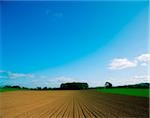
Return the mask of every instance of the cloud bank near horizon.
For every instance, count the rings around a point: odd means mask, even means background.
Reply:
[[[90,80],[82,80],[81,78],[69,77],[68,75],[64,75],[52,77],[50,77],[46,75],[38,75],[34,73],[18,73],[9,71],[1,70],[0,71],[0,84],[2,85],[7,84],[11,84],[12,80],[16,84],[24,85],[24,81],[28,80],[28,83],[35,86],[44,86],[55,87],[59,87],[61,83],[72,82],[79,82],[77,81],[83,82],[87,82],[90,86],[91,87],[104,85],[105,81],[109,81],[116,85],[133,84],[145,82],[150,82],[150,77],[147,72],[146,76],[145,74],[140,74],[128,77],[129,78],[121,79],[111,76],[109,77],[104,80],[99,80],[91,78]],[[133,61],[131,61],[126,58],[115,58],[109,65],[108,71],[109,70],[118,70],[119,73],[122,69],[133,68],[140,66],[147,66],[150,61],[150,54],[146,53],[148,54],[144,53],[146,54],[142,54],[136,57],[135,57]],[[4,79],[6,83],[2,82]],[[141,65],[144,64],[146,65]],[[128,71],[130,71],[129,69]],[[20,81],[21,79],[21,83]]]

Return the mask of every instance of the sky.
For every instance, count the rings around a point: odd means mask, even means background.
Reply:
[[[1,35],[0,62],[0,86],[9,85],[17,85],[29,87],[45,86],[50,87],[59,87],[62,82],[88,82],[89,86],[93,87],[96,86],[103,86],[106,81],[110,82],[114,85],[118,85],[131,84],[143,82],[149,82],[149,76],[148,67],[150,60],[150,54],[148,48],[148,14],[149,10],[148,1],[123,1],[125,2],[109,1],[106,2],[102,1],[93,2],[87,1],[73,1],[48,1],[42,2],[28,1],[24,2],[14,1],[7,1],[3,2],[0,2],[1,28],[0,37]]]

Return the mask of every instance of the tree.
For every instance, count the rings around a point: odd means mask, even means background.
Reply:
[[[44,87],[43,90],[48,90],[48,88],[46,87]]]
[[[8,85],[6,85],[2,88],[12,88],[12,86]]]
[[[113,85],[109,82],[106,82],[105,85],[106,88],[111,88],[112,86]]]
[[[42,88],[40,87],[35,88],[38,90],[42,90]]]
[[[68,89],[73,90],[77,90],[84,89],[88,89],[88,84],[87,83],[73,82],[71,83],[63,83],[60,85],[60,89],[61,89],[70,90]]]
[[[16,86],[12,86],[12,88],[14,88],[21,89],[21,87],[17,85]]]

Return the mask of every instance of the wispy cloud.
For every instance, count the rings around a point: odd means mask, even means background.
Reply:
[[[141,63],[141,66],[147,66],[147,63]]]
[[[31,85],[41,86],[45,87],[43,86],[52,87],[59,87],[62,83],[71,82],[78,82],[76,81],[78,80],[71,77],[61,76],[50,78],[52,77],[44,76],[43,75],[38,77],[36,78],[38,79],[32,79],[30,82],[33,84]]]
[[[0,79],[4,79],[9,77],[2,75],[1,76],[0,74]]]
[[[135,75],[135,76],[124,78],[109,78],[107,81],[111,82],[114,86],[121,85],[137,84],[140,83],[148,83],[146,82],[150,83],[150,76],[148,75]]]
[[[0,78],[4,78],[13,79],[26,78],[32,78],[35,76],[32,74],[18,73],[8,71],[0,70]]]
[[[0,73],[4,73],[9,71],[0,70]]]
[[[139,80],[149,80],[150,78],[150,76],[148,75],[137,75],[133,77],[134,79]]]
[[[90,85],[88,86],[99,86],[104,84],[105,83],[98,80],[84,80],[76,78],[65,76],[60,76],[52,78],[46,77],[47,76],[43,77],[46,79],[44,81],[40,79],[41,80],[30,80],[34,83],[32,84],[36,84],[40,85],[41,84],[43,86],[58,87],[63,83],[72,82],[86,82]]]
[[[75,79],[70,77],[60,76],[61,77],[56,77],[55,80],[59,83],[72,82],[78,81]]]
[[[33,74],[29,74],[19,73],[10,73],[9,76],[9,78],[15,79],[18,78],[33,78],[35,76]]]
[[[58,12],[54,11],[53,11],[49,9],[48,9],[45,11],[46,15],[57,18],[59,18],[63,17],[64,14],[61,12],[56,11]]]

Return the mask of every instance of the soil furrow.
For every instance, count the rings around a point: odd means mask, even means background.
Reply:
[[[56,90],[58,91],[23,91],[5,92],[0,94],[1,99],[0,114],[0,118],[132,118],[149,118],[149,98],[137,97],[128,96],[122,95],[117,95],[109,94],[98,92],[94,90],[60,90],[62,91]]]

